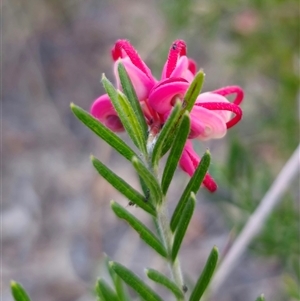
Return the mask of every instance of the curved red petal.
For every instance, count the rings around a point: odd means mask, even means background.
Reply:
[[[137,52],[128,40],[118,40],[115,44],[114,48],[112,50],[112,56],[115,62],[118,58],[122,58],[122,50],[124,50],[127,55],[130,59],[133,64],[147,75],[147,76],[152,77],[149,70],[146,65],[140,57]]]
[[[186,55],[186,45],[184,41],[182,40],[178,40],[174,41],[170,48],[167,61],[166,74],[166,78],[170,77],[171,74],[175,68],[179,57],[183,56],[181,55]]]
[[[209,173],[208,172],[205,176],[204,181],[203,179],[203,184],[210,192],[214,192],[216,191],[218,186],[217,185],[216,183]]]
[[[201,160],[195,151],[194,151],[192,143],[190,140],[187,140],[181,157],[179,163],[181,168],[187,173],[191,176],[193,175],[197,167]],[[217,185],[216,183],[209,173],[206,173],[202,184],[211,192],[213,192],[217,190]]]
[[[242,117],[242,112],[241,108],[237,105],[233,103],[229,103],[211,102],[207,103],[203,102],[203,103],[200,102],[195,104],[196,106],[200,106],[210,110],[224,110],[232,112],[236,115],[230,120],[226,123],[227,129],[231,128],[232,127],[240,121]]]
[[[218,95],[226,96],[232,94],[236,94],[236,97],[233,102],[234,104],[239,105],[242,101],[244,97],[244,92],[242,88],[238,86],[226,86],[228,87],[223,87],[219,89],[213,91],[210,93],[220,94]]]
[[[195,75],[197,71],[197,64],[194,60],[189,58],[188,61],[189,61],[188,68],[191,72],[194,76]]]

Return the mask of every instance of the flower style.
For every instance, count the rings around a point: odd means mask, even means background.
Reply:
[[[140,57],[136,51],[127,40],[118,40],[115,45],[112,51],[112,57],[114,61],[114,72],[116,77],[117,87],[121,90],[120,82],[117,71],[117,66],[121,60],[131,80],[147,122],[150,127],[157,125],[161,128],[168,117],[176,100],[179,99],[182,101],[184,96],[195,76],[197,68],[196,63],[186,55],[186,45],[184,41],[180,40],[176,40],[170,47],[168,58],[163,68],[161,78],[159,81],[154,78],[150,70]],[[193,149],[191,139],[205,140],[222,138],[226,134],[227,130],[239,122],[242,116],[242,111],[239,106],[244,97],[243,90],[237,86],[229,86],[214,91],[202,93],[198,96],[194,105],[190,113],[191,125],[189,136],[184,148],[179,164],[182,169],[191,176],[192,176],[200,161],[199,157]],[[107,94],[104,94],[95,100],[91,108],[91,114],[113,131],[118,132],[125,130]],[[210,175],[206,174],[203,184],[211,193],[217,189],[217,185]],[[236,94],[232,103],[225,97],[232,94]]]

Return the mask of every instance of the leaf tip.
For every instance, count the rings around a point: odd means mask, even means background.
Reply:
[[[105,73],[102,73],[101,78],[101,82],[102,82],[108,79],[106,77],[105,74]]]
[[[90,157],[90,159],[93,163],[95,159],[94,155],[91,154]]]
[[[16,287],[17,286],[17,282],[13,280],[10,281],[10,286],[12,287]]]
[[[189,118],[190,117],[190,113],[187,109],[184,113],[184,116],[187,116]]]
[[[205,154],[211,156],[210,150],[208,148],[205,152]]]
[[[113,200],[110,201],[110,206],[113,207],[115,206],[116,202]]]
[[[196,200],[196,196],[194,192],[192,191],[191,190],[190,197],[191,199],[195,201]]]
[[[114,268],[115,264],[114,261],[109,261],[108,263],[109,267]]]
[[[131,160],[132,163],[134,164],[138,163],[138,158],[135,156],[133,156]]]
[[[205,74],[203,69],[201,68],[198,73],[199,76],[201,76],[205,77]]]
[[[214,246],[212,250],[214,253],[218,255],[219,253],[218,247],[216,246]]]

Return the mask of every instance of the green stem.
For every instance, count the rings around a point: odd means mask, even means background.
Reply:
[[[171,230],[170,225],[170,220],[168,216],[168,211],[165,198],[164,198],[161,203],[157,205],[157,216],[153,218],[157,228],[158,233],[159,231],[159,236],[163,243],[166,248],[168,255],[167,259],[171,275],[173,279],[172,280],[176,283],[179,288],[183,290],[184,284],[179,260],[178,256],[173,262],[171,256],[172,252],[173,242],[174,236]],[[151,158],[152,152],[154,146],[153,143],[155,136],[155,134],[153,138],[151,135],[148,139],[147,146],[148,152],[149,150],[150,155],[148,159],[148,166],[159,180],[159,176],[158,171],[159,170],[158,166],[153,166]],[[184,301],[185,297],[181,298],[183,299],[178,299],[178,301]]]
[[[157,208],[157,224],[159,228],[160,233],[160,237],[161,237],[166,248],[168,253],[168,257],[167,259],[170,270],[173,280],[177,285],[181,290],[184,286],[183,279],[180,264],[178,257],[177,257],[175,261],[172,261],[171,257],[171,253],[173,244],[173,234],[170,228],[170,223],[167,212],[167,208],[164,201],[163,201],[161,205]],[[184,299],[177,299],[180,301],[184,301]]]

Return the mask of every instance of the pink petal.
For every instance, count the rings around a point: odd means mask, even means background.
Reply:
[[[238,86],[227,86],[213,91],[211,92],[217,94],[221,95],[226,96],[233,94],[236,94],[235,98],[233,101],[234,104],[239,105],[243,100],[244,96],[244,92],[242,88]]]
[[[189,59],[189,64],[188,68],[192,74],[193,75],[195,75],[197,71],[197,64],[194,60],[189,58],[188,61]]]
[[[192,143],[190,140],[187,140],[181,157],[179,163],[180,167],[187,173],[192,177],[197,167],[200,162],[200,159],[196,152],[194,151]],[[210,192],[212,192],[216,191],[217,187],[217,185],[212,177],[211,177],[208,172],[204,177],[203,184]]]
[[[190,114],[191,122],[191,129],[190,133],[189,138],[197,138],[201,140],[216,139],[225,136],[227,129],[226,123],[222,117],[216,111],[212,111],[199,106],[194,106]]]
[[[225,103],[229,103],[229,101],[223,96],[210,92],[205,92],[207,93],[203,93],[198,96],[196,101],[195,106],[200,103],[215,102]],[[224,110],[215,110],[214,112],[218,114],[224,121],[225,122],[229,121],[231,117],[231,112]]]
[[[116,61],[120,58],[128,58],[133,65],[135,66],[144,73],[150,78],[152,77],[151,71],[140,57],[137,52],[128,40],[118,40],[112,50],[112,56],[114,61]]]
[[[166,75],[167,78],[170,78],[172,73],[176,67],[178,60],[181,56],[186,56],[186,45],[184,41],[182,40],[177,40],[173,42],[170,48],[167,60]]]
[[[91,115],[98,119],[98,120],[113,131],[117,132],[121,132],[124,131],[124,128],[107,94],[104,94],[94,101],[94,102],[91,107]]]
[[[185,56],[183,56],[178,59],[178,60],[175,68],[169,77],[169,78],[173,78],[177,77],[178,78],[180,77],[185,79],[189,82],[193,81],[194,75],[189,69],[190,60]],[[168,62],[166,62],[163,69],[162,76],[162,80],[165,79],[166,79],[166,70]]]
[[[164,114],[170,111],[172,108],[175,97],[182,99],[185,93],[189,86],[189,83],[185,79],[179,78],[171,78],[160,82],[150,93],[148,102],[151,107],[160,114]]]
[[[137,67],[130,61],[129,57],[125,57],[125,58],[119,60],[115,62],[114,67],[114,71],[117,81],[117,85],[120,90],[121,88],[120,80],[119,78],[117,68],[118,68],[118,64],[121,60],[131,80],[137,95],[138,99],[141,101],[147,99],[151,89],[152,89],[155,84],[155,80],[152,76],[150,77]]]
[[[200,160],[193,148],[192,143],[190,140],[187,140],[186,144],[185,144],[183,152],[180,159],[179,164],[183,171],[187,173],[191,178],[194,173],[196,168],[195,167],[193,163],[193,162],[198,161],[199,164]]]

